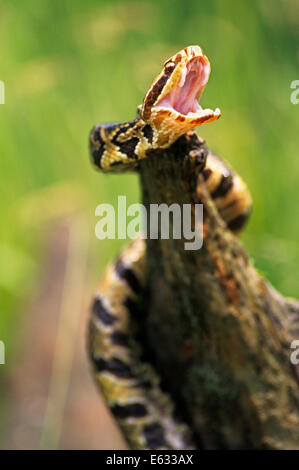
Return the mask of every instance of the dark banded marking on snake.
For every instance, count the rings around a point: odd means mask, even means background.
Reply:
[[[117,345],[124,346],[128,346],[129,344],[129,339],[128,334],[117,330],[114,330],[111,335],[111,339],[112,343]]]
[[[116,322],[116,318],[111,314],[108,311],[103,305],[101,299],[95,299],[95,300],[92,307],[92,313],[98,317],[105,325],[111,325]]]
[[[204,180],[207,180],[211,174],[212,173],[211,169],[207,168],[204,168],[202,172],[202,173]]]
[[[153,138],[153,131],[150,125],[148,124],[143,128],[143,132],[146,138],[151,145]]]
[[[117,358],[113,358],[105,360],[106,359],[101,358],[97,358],[93,357],[92,359],[94,364],[96,372],[101,372],[105,371],[109,372],[113,374],[117,377],[124,378],[131,378],[135,377],[135,376],[129,365],[125,364],[124,362]]]
[[[119,145],[119,138],[121,137],[125,144],[127,142],[127,138],[129,141],[131,136],[132,135],[131,130],[136,130],[137,127],[138,129],[138,123],[139,125],[140,121],[136,120],[134,121],[129,122],[119,125],[118,127],[112,126],[112,130],[116,130],[115,131],[112,136],[111,132],[110,134],[110,138],[111,142],[117,145]],[[106,129],[109,130],[110,132],[110,129]]]
[[[147,447],[150,449],[154,449],[165,446],[166,445],[165,438],[165,433],[163,427],[157,422],[158,423],[153,423],[145,426],[144,429],[144,433],[147,443]]]
[[[145,245],[143,240],[138,238],[122,251],[116,262],[109,266],[101,279],[92,308],[89,332],[89,353],[94,371],[94,378],[111,410],[116,418],[131,449],[194,449],[191,431],[186,423],[178,421],[175,415],[175,407],[170,396],[161,389],[159,378],[143,348],[143,328],[132,328],[132,322],[142,326],[143,307],[138,298],[143,299],[146,268]],[[198,46],[189,46],[166,61],[160,74],[154,81],[146,94],[142,105],[138,107],[137,119],[123,124],[109,123],[95,126],[90,135],[90,150],[95,166],[104,171],[124,171],[137,168],[140,160],[150,157],[155,151],[168,147],[182,135],[201,124],[218,119],[221,114],[219,110],[201,109],[197,102],[205,86],[200,77],[209,75],[209,61]],[[202,173],[207,189],[211,195],[220,214],[231,230],[237,233],[244,225],[250,212],[251,198],[244,181],[214,154],[207,153],[206,147],[204,155],[199,155]],[[186,85],[188,92],[180,99]],[[194,71],[198,78],[194,81]],[[203,151],[202,147],[196,151]]]
[[[211,194],[212,198],[216,199],[217,198],[226,196],[226,195],[232,187],[233,185],[233,176],[234,175],[230,174],[226,176],[223,175],[220,182],[218,186]]]
[[[134,159],[138,159],[138,155],[135,152],[136,147],[139,141],[140,140],[136,137],[134,137],[122,143],[121,146],[119,143],[118,145],[121,151],[121,152],[125,153],[128,157],[129,158]]]
[[[92,313],[101,320],[104,324],[109,325],[113,325],[111,324],[115,323],[116,319],[113,315],[109,313],[105,307],[104,307],[102,302],[101,299],[97,298],[96,300],[95,298],[92,308]]]
[[[248,213],[241,214],[236,217],[227,223],[229,229],[233,231],[238,231],[242,229],[246,223],[249,217],[250,213],[251,212],[246,212]]]
[[[146,120],[151,111],[151,107],[155,102],[160,95],[160,94],[169,78],[170,73],[169,73],[162,75],[162,76],[154,85],[151,89],[147,96],[147,101],[143,111],[143,115]]]
[[[147,415],[147,411],[146,407],[142,404],[138,403],[132,403],[134,404],[122,405],[112,405],[111,410],[115,416],[116,417],[121,419],[125,419],[130,417],[137,418],[143,417]]]
[[[133,270],[125,266],[120,259],[117,262],[115,267],[116,271],[120,278],[124,279],[128,284],[129,285],[133,292],[138,293],[141,291],[141,286],[139,281]]]

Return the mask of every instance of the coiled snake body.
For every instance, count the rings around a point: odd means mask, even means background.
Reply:
[[[93,368],[94,377],[131,448],[136,449],[185,449],[194,448],[191,433],[187,425],[176,417],[172,400],[160,387],[158,376],[152,366],[141,361],[132,330],[132,317],[138,321],[138,310],[135,302],[144,287],[145,279],[145,242],[139,237],[123,250],[116,262],[108,267],[99,284],[92,306],[89,334],[89,352]],[[153,82],[138,110],[137,120],[121,124],[102,124],[95,126],[90,135],[90,146],[93,163],[103,171],[123,171],[127,169],[138,169],[141,159],[148,158],[156,150],[167,148],[182,135],[199,125],[218,119],[221,115],[220,110],[202,109],[198,102],[208,80],[210,72],[210,63],[198,46],[191,46],[182,50],[165,62],[162,72]],[[251,197],[243,180],[217,157],[209,152],[203,174],[207,188],[214,200],[217,208],[229,228],[236,232],[242,228],[248,216],[251,205]]]

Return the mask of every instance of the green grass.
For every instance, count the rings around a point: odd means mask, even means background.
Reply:
[[[299,254],[298,179],[299,169],[298,146],[299,107],[290,103],[290,84],[298,75],[298,46],[299,8],[296,0],[238,2],[234,0],[188,1],[171,0],[122,2],[65,0],[31,0],[21,3],[15,0],[2,0],[0,8],[1,78],[6,85],[6,104],[0,106],[1,166],[0,204],[1,214],[0,253],[1,257],[0,280],[1,305],[0,338],[5,341],[9,354],[17,348],[16,325],[22,315],[24,303],[38,282],[41,271],[41,252],[49,221],[78,212],[86,217],[90,226],[92,261],[90,268],[94,279],[121,246],[121,242],[109,240],[100,242],[93,236],[95,222],[94,209],[101,202],[115,203],[118,194],[127,194],[128,203],[139,201],[138,178],[133,175],[107,176],[96,173],[90,165],[87,144],[89,131],[95,123],[105,121],[122,121],[134,118],[136,109],[151,81],[167,57],[189,44],[200,44],[212,62],[212,75],[202,100],[208,106],[221,108],[223,115],[219,121],[199,129],[209,146],[233,165],[248,183],[255,201],[251,220],[243,239],[258,268],[286,295],[298,296],[298,274]]]

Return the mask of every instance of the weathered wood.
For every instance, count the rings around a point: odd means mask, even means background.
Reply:
[[[299,372],[290,360],[290,344],[293,339],[299,339],[298,323],[299,302],[283,298],[265,279],[257,273],[240,241],[227,229],[207,191],[199,171],[204,153],[204,143],[190,134],[181,138],[170,148],[143,161],[140,167],[143,197],[143,203],[148,207],[150,203],[183,204],[200,202],[204,203],[204,241],[201,250],[189,251],[184,250],[184,240],[163,239],[147,240],[147,316],[146,322],[147,340],[146,348],[162,377],[164,387],[170,392],[193,429],[199,444],[206,448],[226,449],[243,448],[299,449]]]

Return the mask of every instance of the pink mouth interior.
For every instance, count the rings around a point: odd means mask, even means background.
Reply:
[[[198,102],[198,100],[208,80],[210,72],[210,68],[208,63],[203,63],[202,58],[196,57],[188,62],[185,68],[182,70],[179,82],[175,86],[161,101],[156,104],[156,106],[166,108],[173,109],[181,114],[186,115],[204,112]]]

